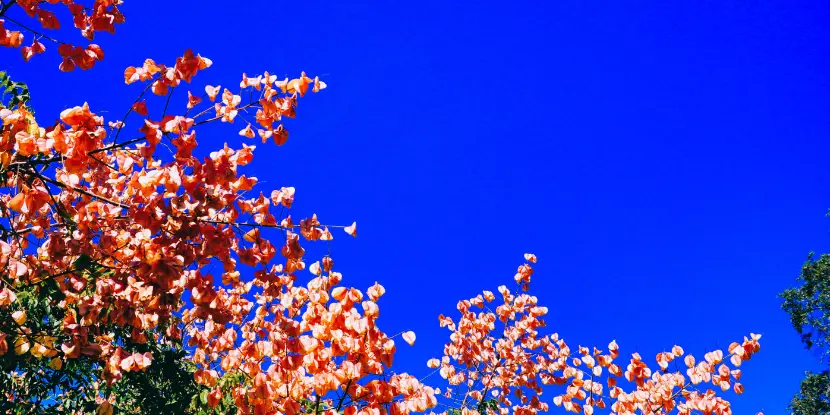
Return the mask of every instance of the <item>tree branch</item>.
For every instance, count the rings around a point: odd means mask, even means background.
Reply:
[[[14,5],[16,4],[16,0],[11,0],[11,1],[7,3],[3,3],[3,6],[1,10],[0,8],[0,17],[4,17],[6,12]]]
[[[44,181],[59,187],[63,189],[70,190],[80,193],[93,198],[125,209],[129,209],[129,206],[109,199],[102,196],[96,195],[86,190],[76,187],[67,185],[50,178],[44,176],[38,175],[40,179]]]

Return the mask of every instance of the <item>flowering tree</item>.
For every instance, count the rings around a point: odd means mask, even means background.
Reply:
[[[452,331],[443,359],[428,362],[450,383],[445,394],[410,375],[392,371],[397,337],[411,344],[415,333],[386,334],[378,325],[378,300],[386,291],[378,282],[363,291],[344,285],[331,256],[306,259],[305,243],[332,240],[334,228],[356,237],[356,225],[323,225],[314,214],[296,222],[289,214],[296,193],[293,187],[257,191],[257,179],[243,172],[253,162],[257,141],[281,147],[289,137],[282,120],[294,118],[300,98],[327,87],[322,80],[305,75],[281,79],[268,72],[242,80],[231,88],[191,83],[213,62],[188,50],[169,65],[148,59],[124,70],[125,83],[134,87],[139,96],[121,118],[106,120],[85,103],[63,111],[53,125],[38,124],[26,86],[3,74],[0,79],[8,93],[3,100],[0,145],[0,265],[0,361],[5,412],[58,411],[74,413],[159,412],[357,415],[404,415],[432,410],[441,402],[451,413],[535,413],[549,408],[539,397],[543,385],[567,386],[552,403],[585,414],[607,407],[617,413],[703,412],[729,414],[729,404],[710,391],[698,391],[692,386],[706,382],[741,393],[740,371],[726,366],[722,352],[710,352],[699,364],[686,355],[687,375],[668,371],[669,362],[684,355],[679,346],[659,355],[654,372],[635,354],[625,372],[613,362],[619,353],[613,341],[606,352],[580,347],[574,353],[555,334],[541,335],[546,311],[533,296],[499,288],[501,304],[493,311],[472,312],[497,298],[491,291],[459,304],[460,320],[441,317],[441,325]],[[42,42],[54,43],[61,58],[59,70],[89,69],[105,55],[98,45],[73,46],[43,32],[61,27],[54,8],[67,8],[74,24],[88,40],[124,21],[117,0],[61,1],[8,0],[0,4],[0,45],[19,49],[25,61],[48,49]],[[228,134],[230,143],[201,158],[196,134]],[[735,367],[758,350],[757,335],[728,349]],[[526,263],[515,277],[521,290],[528,290],[532,268]],[[633,385],[626,390],[616,384],[621,375]]]
[[[535,256],[526,253],[527,262],[519,267],[514,278],[519,292],[513,292],[505,286],[499,286],[498,295],[488,290],[471,299],[459,302],[457,308],[461,315],[457,321],[443,315],[439,317],[440,326],[452,332],[442,357],[428,360],[428,366],[437,370],[448,383],[442,404],[452,413],[468,414],[532,415],[549,410],[549,404],[540,398],[547,385],[563,387],[564,391],[555,395],[551,402],[570,412],[591,415],[597,409],[607,409],[616,414],[666,414],[675,410],[679,413],[731,414],[730,403],[718,396],[714,389],[743,393],[740,365],[760,350],[760,335],[752,334],[741,343],[732,343],[725,354],[721,349],[709,352],[699,361],[675,344],[670,350],[656,354],[656,367],[651,367],[639,353],[633,353],[627,363],[615,363],[620,355],[619,346],[612,340],[604,351],[594,347],[579,346],[572,350],[556,333],[542,334],[547,307],[540,306],[536,297],[528,294]]]
[[[62,59],[59,70],[71,71],[76,68],[89,69],[104,57],[102,49],[98,45],[91,43],[84,46],[69,44],[48,35],[43,31],[54,31],[61,28],[61,22],[55,13],[61,5],[72,17],[72,22],[86,40],[92,42],[97,32],[115,33],[115,25],[125,22],[123,14],[119,10],[120,0],[95,0],[83,5],[82,1],[66,0],[5,0],[0,3],[0,16],[3,20],[0,24],[0,47],[19,48],[25,61],[29,61],[33,56],[46,52],[46,47],[42,40],[56,44],[58,52]],[[20,10],[25,18],[11,18],[15,9]],[[30,44],[25,40],[26,32],[33,38]],[[36,20],[38,23],[30,23],[29,20]],[[41,28],[35,29],[35,24]],[[12,30],[5,27],[11,26]]]
[[[253,158],[255,145],[233,143],[200,160],[195,155],[198,132],[209,125],[242,120],[246,125],[234,139],[284,144],[289,135],[280,120],[294,117],[297,100],[308,92],[324,89],[325,83],[305,76],[281,80],[268,73],[252,78],[243,75],[236,92],[215,85],[188,92],[182,105],[173,100],[174,89],[184,87],[212,62],[189,51],[169,66],[148,60],[125,71],[125,82],[146,85],[123,119],[106,122],[85,104],[61,112],[59,123],[41,128],[30,109],[24,85],[7,82],[17,90],[1,113],[3,124],[0,162],[5,180],[0,203],[3,221],[0,251],[5,268],[0,305],[8,317],[0,321],[0,349],[12,369],[23,369],[7,399],[17,407],[42,405],[43,398],[58,404],[88,392],[106,412],[102,388],[115,385],[130,373],[146,371],[154,361],[153,345],[177,344],[185,333],[192,352],[194,382],[211,390],[197,399],[213,409],[228,401],[245,413],[299,412],[303,403],[313,399],[316,408],[334,407],[330,392],[344,388],[336,406],[344,411],[390,404],[398,399],[423,410],[429,406],[431,394],[411,376],[388,374],[396,343],[376,326],[377,300],[384,290],[378,285],[364,293],[341,285],[330,256],[308,266],[314,278],[306,284],[295,284],[296,273],[306,268],[301,240],[332,240],[332,233],[313,216],[296,224],[283,211],[291,207],[295,189],[286,187],[258,196],[252,193],[257,180],[240,172]],[[116,2],[96,1],[86,22],[87,7],[68,2],[76,23],[91,38],[103,18],[111,23],[122,20]],[[62,70],[85,69],[103,56],[98,46],[88,45],[83,53],[66,55],[61,43]],[[43,2],[16,4],[48,30],[59,26]],[[88,362],[84,376],[97,375],[101,383],[62,378],[61,372],[81,361]],[[5,46],[20,47],[24,33],[3,28]],[[240,265],[254,269],[252,278],[240,279]],[[222,274],[214,276],[204,271],[217,263]],[[158,97],[158,105],[143,99],[147,92]],[[46,360],[49,371],[30,366]],[[2,5],[4,14],[12,10],[13,2]],[[21,48],[25,60],[31,57],[30,49]],[[7,19],[24,29],[35,32],[16,20]],[[342,228],[356,236],[354,225]],[[44,51],[37,39],[32,50]],[[80,382],[88,388],[70,388]],[[133,121],[139,128],[125,129]]]

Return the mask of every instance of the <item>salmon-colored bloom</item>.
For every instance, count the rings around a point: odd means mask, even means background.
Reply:
[[[414,345],[414,344],[416,337],[415,333],[411,331],[407,331],[402,334],[402,338],[410,345]]]
[[[354,237],[356,237],[357,236],[356,223],[355,221],[353,224],[345,227],[344,230],[345,232]]]
[[[132,107],[132,110],[138,114],[143,116],[147,116],[148,115],[148,111],[145,100],[140,102],[136,102]]]

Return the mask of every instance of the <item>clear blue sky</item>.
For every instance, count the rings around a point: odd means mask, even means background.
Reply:
[[[509,282],[525,251],[540,256],[532,290],[550,309],[549,326],[574,344],[604,344],[616,338],[624,353],[639,351],[649,358],[677,343],[698,355],[754,332],[763,333],[762,353],[743,367],[746,393],[734,402],[735,414],[783,414],[804,370],[816,366],[813,357],[803,350],[775,295],[794,282],[808,251],[830,252],[828,151],[830,146],[830,8],[822,1],[705,2],[435,2],[284,2],[260,1],[232,2],[129,0],[123,8],[128,20],[115,37],[100,35],[107,57],[93,72],[59,74],[54,50],[24,66],[16,51],[0,50],[0,65],[30,85],[40,118],[86,101],[110,118],[119,117],[141,88],[123,85],[122,70],[149,57],[170,63],[188,47],[214,60],[214,66],[196,79],[195,91],[205,84],[237,85],[242,72],[321,75],[330,89],[302,100],[287,146],[262,148],[249,172],[263,180],[263,188],[296,186],[295,218],[317,213],[327,223],[359,223],[357,240],[340,233],[332,251],[346,282],[363,288],[378,280],[388,288],[381,305],[383,327],[390,333],[412,328],[419,336],[415,347],[400,347],[396,368],[424,375],[427,358],[440,356],[447,333],[438,328],[437,315],[454,313],[456,301]],[[217,129],[213,136],[199,135],[204,150],[241,140],[232,129]]]

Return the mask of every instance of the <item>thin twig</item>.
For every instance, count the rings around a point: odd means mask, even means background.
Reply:
[[[215,224],[219,224],[235,226],[256,228],[260,227],[281,229],[288,230],[301,227],[299,225],[286,226],[278,225],[263,224],[253,223],[248,223],[244,222],[240,223],[223,221],[204,219],[194,219],[199,222],[203,222]],[[348,226],[344,225],[320,225],[320,226],[332,228],[344,228]]]
[[[6,12],[14,5],[15,5],[17,0],[11,0],[11,1],[7,3],[3,3],[3,6],[1,10],[0,8],[0,17],[4,17]]]
[[[76,187],[64,184],[53,179],[43,176],[38,177],[44,181],[52,184],[64,189],[71,190],[99,200],[108,203],[125,209],[129,209],[129,206],[109,199],[102,196],[96,195],[86,190]]]
[[[30,32],[35,35],[49,40],[61,45],[65,45],[68,44],[59,40],[46,35],[18,22],[15,20],[4,15],[4,19]]]
[[[148,82],[146,87],[144,89],[139,95],[134,102],[133,105],[131,105],[121,121],[121,125],[115,135],[113,139],[113,144],[116,144],[121,131],[127,118],[133,111],[133,106],[139,102],[139,101],[152,86],[152,82]]]

